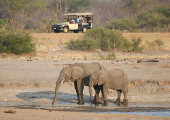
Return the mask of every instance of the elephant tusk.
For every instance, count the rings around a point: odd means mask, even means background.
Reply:
[[[63,82],[64,81],[61,81],[61,85]]]

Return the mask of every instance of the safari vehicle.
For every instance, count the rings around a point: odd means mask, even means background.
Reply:
[[[75,13],[63,14],[64,17],[62,21],[56,24],[52,25],[52,29],[53,29],[55,33],[63,32],[66,33],[70,31],[74,31],[72,32],[77,33],[80,31],[82,31],[84,33],[88,30],[86,29],[90,29],[92,28],[93,18],[93,14],[90,12],[87,12],[83,13]],[[77,17],[79,17],[79,22],[77,21]]]

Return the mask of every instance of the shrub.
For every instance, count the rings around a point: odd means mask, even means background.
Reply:
[[[104,55],[100,53],[98,53],[98,56],[99,60],[106,60],[106,59],[105,55]]]
[[[110,52],[112,53],[107,54],[106,59],[109,60],[115,60],[116,58],[116,54],[114,52]]]
[[[142,41],[142,40],[139,36],[137,39],[135,38],[132,39],[130,47],[130,51],[137,52],[141,52],[145,49],[144,48],[143,46],[140,46]]]
[[[116,54],[113,52],[107,52],[106,54],[98,53],[98,56],[99,60],[115,60],[116,58]]]
[[[2,19],[0,19],[0,28],[2,28],[5,24],[4,20]]]
[[[123,19],[117,19],[113,20],[107,24],[106,23],[106,28],[111,29],[113,29],[113,24],[115,29],[124,30],[130,30],[132,28],[136,28],[139,26],[136,24],[136,20],[131,18],[127,18]]]
[[[23,53],[28,53],[35,52],[35,45],[36,44],[32,43],[32,38],[29,34],[24,32],[20,33],[9,32],[9,33],[6,31],[0,31],[0,53],[6,52],[7,53],[12,53],[21,55]]]
[[[162,47],[164,44],[164,42],[162,40],[158,39],[154,41],[158,47]]]
[[[83,40],[78,39],[75,41],[71,40],[71,41],[67,43],[68,48],[72,49],[73,50],[89,50],[100,49],[105,51],[109,51],[115,49],[115,47],[119,49],[123,48],[122,47],[121,45],[125,39],[122,34],[121,31],[115,30],[110,30],[102,28],[93,28],[95,29],[91,29],[87,31],[82,39]]]
[[[72,40],[70,42],[66,43],[67,47],[72,50],[92,50],[97,49],[97,45],[95,41],[89,37],[84,38],[83,40],[77,39],[76,41]]]
[[[144,48],[144,45],[141,45],[142,39],[140,37],[136,38],[135,37],[133,38],[130,39],[132,40],[124,39],[124,41],[121,41],[120,45],[123,50],[123,51],[134,52],[143,52]]]
[[[124,38],[121,31],[117,30],[112,30],[101,28],[96,28],[87,31],[82,39],[72,40],[66,44],[69,49],[76,50],[91,50],[100,49],[106,51],[110,51],[115,49],[115,48],[119,50],[122,49],[126,51],[142,52],[144,48],[143,46],[140,46],[141,42],[142,41],[140,37],[136,39],[137,38],[133,38],[130,42],[129,40]]]
[[[146,41],[147,48],[150,50],[159,49],[161,49],[163,47],[164,43],[162,40],[158,39],[156,40],[155,40],[152,42]]]
[[[170,9],[170,5],[168,4],[169,5],[164,5],[160,7],[155,8],[152,10],[148,10],[141,13],[136,16],[130,18],[116,19],[110,21],[105,27],[109,29],[113,29],[113,24],[115,29],[124,30],[135,31],[135,29],[143,29],[145,28],[150,29],[156,27],[163,28],[169,24],[170,24],[170,18],[169,13]]]

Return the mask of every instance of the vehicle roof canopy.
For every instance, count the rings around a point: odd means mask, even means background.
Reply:
[[[65,15],[78,15],[76,16],[85,15],[93,15],[93,13],[89,12],[86,12],[82,13],[74,13],[62,14]]]

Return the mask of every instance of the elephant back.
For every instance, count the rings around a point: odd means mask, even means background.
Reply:
[[[86,77],[90,75],[94,72],[98,71],[99,70],[105,70],[105,68],[100,64],[96,62],[92,63],[83,64],[84,74],[85,72],[85,77]]]

